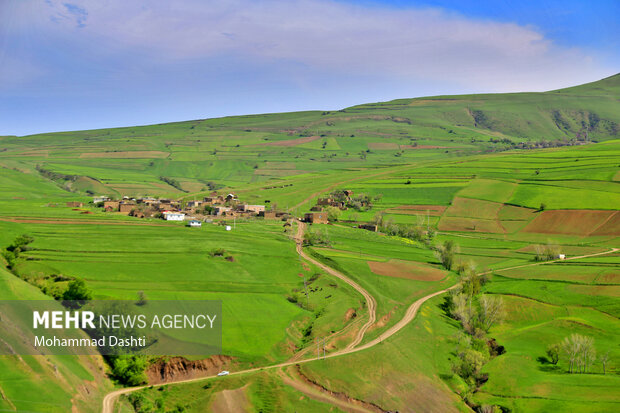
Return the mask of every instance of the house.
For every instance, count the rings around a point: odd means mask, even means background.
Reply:
[[[104,210],[108,212],[114,211],[118,211],[119,209],[120,202],[119,201],[115,201],[109,200],[108,201],[104,201],[103,206]]]
[[[317,203],[317,205],[324,206],[328,206],[330,205],[335,201],[331,198],[318,198]]]
[[[84,205],[83,204],[82,202],[73,201],[69,201],[71,202],[67,202],[66,205],[67,207],[76,208],[80,208]]]
[[[195,201],[190,201],[187,203],[187,207],[190,208],[195,208],[201,205],[202,205],[203,201],[199,201],[193,200]]]
[[[232,211],[232,208],[230,207],[221,206],[217,206],[212,209],[212,214],[218,216],[220,216],[229,211]]]
[[[223,197],[222,196],[214,195],[215,196],[204,197],[202,202],[208,205],[214,205],[223,204],[225,201]]]
[[[309,212],[311,213],[306,213],[304,216],[304,221],[310,223],[327,224],[328,222],[328,214],[325,212]]]
[[[252,205],[242,204],[237,207],[238,210],[244,212],[248,212],[258,214],[262,211],[265,211],[265,206],[263,205]]]
[[[373,232],[377,232],[378,231],[378,227],[377,225],[369,224],[360,224],[358,227],[358,228],[368,230]]]
[[[195,220],[190,220],[188,224],[189,227],[201,227],[202,224],[201,221]]]
[[[263,217],[266,219],[275,219],[277,218],[276,213],[275,211],[264,211],[259,212],[258,216]]]
[[[565,260],[566,259],[566,255],[564,254],[558,254],[558,258],[561,260]]]
[[[93,197],[93,203],[95,204],[103,202],[110,200],[110,198],[106,196],[97,196]]]
[[[230,193],[226,196],[225,200],[228,201],[236,201],[238,200],[237,196],[231,193]]]
[[[128,214],[136,207],[136,204],[133,202],[123,201],[119,203],[119,212],[123,213]]]
[[[317,212],[323,211],[323,207],[319,205],[316,205],[314,206],[309,210]]]
[[[185,218],[185,214],[180,212],[164,211],[163,214],[165,220],[170,221],[183,221]]]
[[[351,190],[344,190],[341,192],[343,192],[345,196],[349,198],[353,196],[353,191]]]

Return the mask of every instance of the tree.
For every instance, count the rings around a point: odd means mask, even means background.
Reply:
[[[87,286],[83,279],[75,279],[70,282],[67,289],[63,294],[63,301],[84,301],[92,299],[92,292]]]
[[[599,358],[600,362],[601,361],[603,369],[603,374],[606,374],[606,365],[609,360],[609,351],[605,352],[607,353],[602,354]]]
[[[486,295],[482,295],[479,300],[480,308],[479,317],[480,323],[484,329],[487,333],[493,325],[502,321],[504,314],[504,307],[502,298]]]
[[[581,347],[579,336],[578,334],[573,334],[569,337],[566,337],[562,342],[561,346],[563,351],[566,355],[569,363],[568,372],[573,374],[575,364]]]
[[[454,256],[456,252],[457,247],[452,240],[446,240],[443,245],[438,246],[436,252],[437,255],[442,264],[447,270],[451,270],[453,265],[454,260]]]
[[[596,359],[596,351],[594,347],[594,340],[590,337],[577,334],[573,334],[570,336],[565,338],[562,343],[562,349],[568,358],[569,364],[569,373],[586,373],[590,364],[592,364]]]
[[[376,213],[371,222],[373,224],[378,226],[379,227],[383,226],[384,220],[384,214],[381,212],[377,212],[379,213]]]
[[[475,350],[470,349],[466,349],[459,353],[458,356],[460,361],[455,367],[456,373],[465,379],[475,378],[478,376],[481,369],[486,361],[485,356],[481,353]]]
[[[141,306],[145,305],[147,303],[147,299],[145,294],[144,291],[139,291],[137,294],[137,298],[136,305]]]
[[[328,220],[331,221],[337,221],[341,213],[341,212],[338,208],[330,206],[329,205],[326,209],[327,214],[328,216]]]
[[[539,207],[539,211],[544,211],[546,209],[546,205],[545,203],[541,203]]]
[[[559,361],[560,356],[561,348],[560,344],[552,344],[547,347],[546,353],[550,360],[553,365],[557,365]]]

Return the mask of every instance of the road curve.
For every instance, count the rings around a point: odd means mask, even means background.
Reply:
[[[298,224],[297,234],[295,238],[297,251],[301,257],[315,265],[331,275],[340,279],[352,287],[364,297],[368,310],[369,318],[367,322],[361,327],[353,341],[347,345],[346,350],[352,349],[361,343],[366,332],[376,321],[376,301],[373,296],[369,294],[366,290],[354,281],[332,268],[312,258],[305,253],[302,248],[303,240],[303,236],[306,225],[301,220]]]
[[[449,288],[430,294],[415,301],[407,310],[404,317],[392,327],[378,337],[360,346],[352,348],[348,347],[340,351],[332,353],[326,355],[325,358],[331,358],[338,357],[368,349],[375,346],[398,332],[414,319],[423,303],[436,296],[444,293],[458,286],[457,284]],[[103,413],[113,413],[114,404],[116,400],[120,395],[129,393],[151,386],[149,385],[136,387],[119,389],[107,394],[103,400]],[[298,364],[302,364],[315,361],[315,358],[301,360],[291,361],[268,366],[249,369],[236,372],[231,372],[230,375],[238,375],[256,372],[263,370],[275,369]],[[568,258],[565,260],[571,260],[591,257],[613,253],[620,250],[617,248],[612,248],[608,251]],[[165,383],[168,385],[180,384],[200,381],[217,377],[216,375]],[[542,265],[560,261],[560,260],[550,261],[523,265],[490,271],[484,273],[501,271],[528,266]]]

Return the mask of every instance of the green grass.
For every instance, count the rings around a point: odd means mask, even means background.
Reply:
[[[140,290],[150,299],[221,299],[224,307],[224,352],[246,366],[282,361],[314,338],[346,326],[344,315],[351,307],[364,314],[362,297],[345,284],[325,274],[313,280],[306,298],[300,273],[312,277],[317,268],[303,266],[280,221],[240,221],[233,232],[209,224],[198,230],[156,220],[140,220],[85,207],[92,215],[65,207],[66,201],[90,201],[90,194],[167,196],[189,200],[207,195],[214,183],[221,192],[235,192],[244,201],[290,211],[301,217],[318,197],[336,189],[348,189],[376,197],[371,211],[343,211],[341,220],[370,221],[378,211],[400,224],[419,225],[419,216],[390,210],[405,205],[439,205],[448,207],[443,216],[430,216],[429,225],[442,231],[433,242],[454,241],[459,245],[457,262],[474,262],[479,270],[494,270],[532,263],[535,244],[554,243],[570,256],[617,247],[617,234],[585,237],[566,234],[523,232],[542,202],[549,209],[617,209],[620,204],[620,130],[619,75],[592,84],[544,93],[449,96],[400,100],[355,106],[336,112],[315,111],[220,118],[136,127],[44,134],[21,137],[0,137],[0,246],[7,247],[18,234],[31,233],[36,239],[16,270],[25,278],[57,273],[84,278],[98,299],[134,299]],[[486,291],[504,296],[512,311],[506,323],[491,332],[509,351],[486,366],[490,379],[476,395],[477,400],[509,407],[514,411],[609,411],[619,403],[614,397],[617,374],[573,376],[546,369],[537,360],[549,340],[557,340],[575,331],[593,335],[601,349],[610,347],[618,333],[618,254],[496,273]],[[462,391],[462,384],[449,370],[456,325],[441,314],[438,298],[424,306],[418,318],[393,338],[366,352],[303,366],[306,373],[329,388],[393,409],[404,410],[411,405],[422,411],[438,405],[466,409],[454,392]],[[397,321],[413,300],[456,282],[455,274],[440,282],[416,281],[373,274],[366,261],[404,260],[438,266],[433,252],[417,243],[346,227],[355,225],[328,226],[333,248],[311,248],[316,257],[351,277],[377,298],[379,325],[367,333],[367,341]],[[51,358],[66,382],[54,381],[48,361],[33,357],[0,357],[0,387],[19,410],[42,411],[41,396],[49,400],[49,411],[69,411],[72,397],[87,379],[96,378],[99,390],[110,386],[89,360]],[[300,397],[270,372],[214,382],[213,391],[194,385],[169,387],[168,407],[187,405],[191,412],[211,402],[217,392],[246,386],[245,395],[257,411],[323,411],[327,406]],[[571,139],[585,130],[593,141],[579,146],[532,150],[512,149],[508,143]],[[41,293],[5,271],[1,278],[5,293],[21,300]],[[208,255],[213,248],[225,248],[234,258],[234,263]],[[317,135],[312,142],[283,146],[277,143]],[[178,180],[181,190],[162,182],[161,176]],[[86,395],[75,403],[89,409]],[[36,169],[55,172],[53,181]],[[4,400],[0,400],[1,409],[14,409]]]

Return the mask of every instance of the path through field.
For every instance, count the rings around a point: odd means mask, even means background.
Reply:
[[[330,274],[340,279],[351,286],[362,295],[365,299],[369,317],[368,321],[360,328],[355,338],[345,349],[346,350],[354,349],[363,339],[365,332],[376,322],[376,301],[373,296],[369,294],[366,290],[354,281],[332,268],[312,258],[305,253],[302,248],[303,242],[303,235],[305,231],[306,224],[302,222],[298,222],[298,227],[295,239],[298,253],[303,258]]]
[[[325,358],[330,358],[339,357],[374,347],[395,334],[403,328],[414,319],[418,311],[424,302],[434,297],[444,293],[451,289],[456,288],[457,284],[449,288],[430,294],[415,301],[407,310],[403,318],[385,332],[378,337],[360,346],[355,347],[363,338],[363,333],[367,330],[359,330],[357,338],[352,342],[354,346],[349,345],[345,349],[326,355]],[[141,386],[121,389],[108,393],[103,400],[102,413],[113,413],[115,401],[120,395],[129,393],[149,387],[150,385]],[[239,375],[272,369],[278,369],[298,364],[318,361],[316,358],[284,362],[278,364],[244,370],[230,373],[230,375]],[[215,375],[197,378],[177,381],[165,383],[169,385],[188,383],[201,381],[218,377]],[[608,251],[568,258],[566,260],[586,258],[618,252],[619,248],[613,248]],[[516,266],[493,271],[503,271],[516,268],[548,264],[559,260],[550,261]],[[320,264],[321,268],[329,268],[329,273],[333,275],[341,274],[327,266]],[[299,226],[297,236],[299,238],[300,230],[303,237],[303,226]],[[374,298],[370,297],[370,298],[374,304]]]

